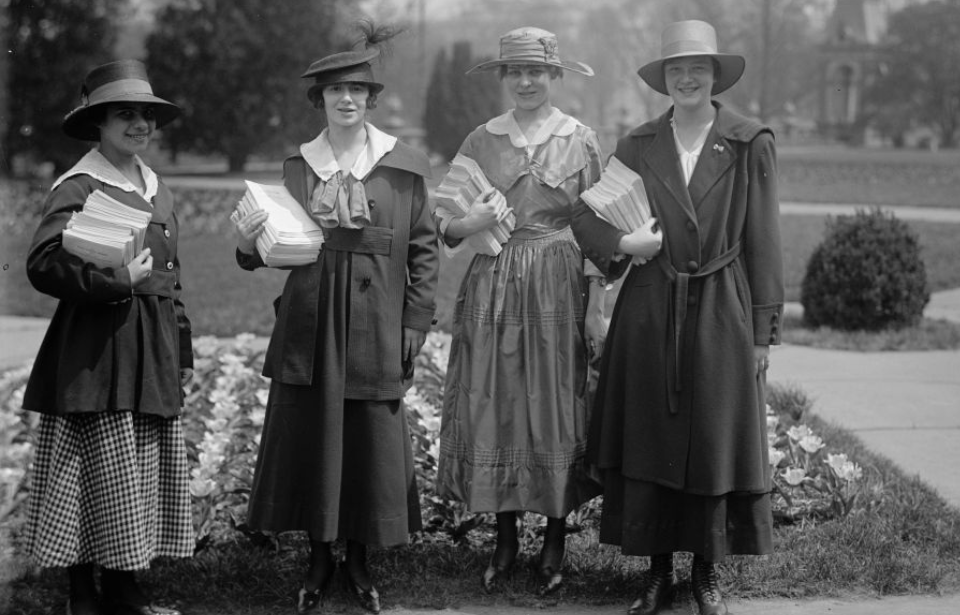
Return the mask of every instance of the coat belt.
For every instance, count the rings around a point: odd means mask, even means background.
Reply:
[[[674,303],[673,310],[674,327],[673,327],[675,363],[674,376],[674,391],[679,393],[682,389],[682,357],[684,337],[684,325],[687,313],[687,305],[690,279],[701,279],[717,273],[735,261],[741,251],[740,242],[709,262],[694,274],[678,272],[663,252],[657,260],[660,267],[673,286]],[[670,404],[670,414],[677,414],[677,409],[672,400]]]

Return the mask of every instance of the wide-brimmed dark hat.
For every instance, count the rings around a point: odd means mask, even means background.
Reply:
[[[312,63],[307,70],[302,74],[300,78],[313,78],[316,82],[308,89],[308,97],[312,102],[319,96],[324,87],[340,83],[362,83],[368,85],[372,94],[379,93],[385,86],[375,80],[371,63],[380,55],[380,50],[377,46],[363,49],[340,52],[325,57]]]
[[[720,69],[711,91],[713,95],[721,93],[736,83],[744,72],[745,60],[742,56],[734,54],[718,53],[716,33],[712,25],[706,22],[697,20],[688,20],[673,23],[665,27],[661,36],[661,58],[642,66],[638,71],[639,76],[653,89],[661,94],[669,95],[666,86],[663,68],[664,61],[674,58],[697,56],[709,56],[718,62]]]
[[[73,138],[88,141],[100,141],[100,128],[91,121],[92,110],[98,106],[110,103],[125,102],[147,103],[152,105],[155,113],[157,129],[180,116],[180,107],[154,95],[148,79],[146,69],[142,62],[135,60],[121,60],[99,66],[90,71],[83,83],[81,90],[81,105],[67,114],[62,123],[63,132]]]
[[[551,32],[535,27],[521,27],[506,33],[500,39],[500,58],[484,62],[468,70],[466,74],[497,68],[504,65],[517,64],[532,64],[552,66],[572,71],[588,76],[593,76],[594,72],[589,65],[579,62],[564,62],[560,60],[556,35]]]

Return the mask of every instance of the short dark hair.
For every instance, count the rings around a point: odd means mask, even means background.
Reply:
[[[719,62],[715,57],[711,56],[706,56],[710,59],[713,70],[713,76],[714,82],[718,81],[720,77],[721,71],[721,66]],[[664,80],[666,80],[666,74],[665,72],[667,65],[671,59],[675,59],[676,58],[671,58],[664,61],[661,65],[661,70],[663,73]]]
[[[533,64],[536,66],[541,66],[546,69],[547,69],[551,79],[563,78],[563,68],[556,66]],[[524,65],[521,63],[516,64],[504,64],[499,67],[499,79],[503,80],[506,76],[510,66],[515,66]]]
[[[308,92],[308,97],[314,107],[324,113],[323,98],[322,93],[325,88],[335,84],[327,84],[321,87],[312,87]],[[366,104],[367,110],[372,110],[376,108],[378,99],[378,94],[374,91],[370,84],[361,82],[348,82],[366,86],[368,91],[368,98]]]

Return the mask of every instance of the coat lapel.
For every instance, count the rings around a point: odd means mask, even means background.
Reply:
[[[698,208],[709,191],[733,165],[736,159],[736,148],[723,135],[720,114],[718,114],[702,149],[688,187],[689,196],[694,207]]]
[[[664,186],[673,198],[691,218],[695,217],[693,206],[689,193],[684,181],[677,154],[668,114],[662,115],[653,142],[643,153],[644,162],[651,171]]]

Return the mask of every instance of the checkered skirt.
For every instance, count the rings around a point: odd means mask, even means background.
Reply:
[[[26,532],[27,553],[42,567],[63,567],[81,563],[95,563],[112,569],[125,570],[145,569],[157,556],[188,557],[193,554],[194,542],[188,484],[188,465],[180,419],[123,412],[105,412],[62,416],[42,415],[34,464]]]

